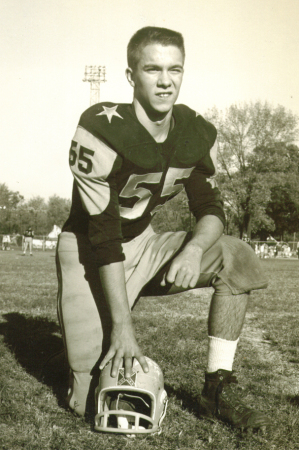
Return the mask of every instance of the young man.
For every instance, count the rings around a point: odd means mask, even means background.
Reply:
[[[241,240],[222,235],[225,221],[220,194],[215,181],[217,145],[215,128],[196,112],[183,105],[175,105],[183,78],[185,53],[183,39],[180,34],[164,28],[147,27],[137,31],[128,44],[128,67],[126,76],[134,92],[133,104],[100,103],[91,107],[82,115],[70,149],[70,164],[74,177],[73,198],[71,212],[59,239],[57,257],[59,284],[59,316],[72,377],[68,397],[69,406],[82,415],[91,407],[99,371],[112,359],[112,376],[116,376],[119,365],[124,361],[125,376],[130,377],[133,357],[138,359],[145,373],[148,369],[146,360],[136,340],[130,311],[139,296],[169,294],[199,287],[213,286],[215,290],[212,298],[208,322],[209,355],[204,388],[199,402],[201,414],[217,418],[240,428],[258,428],[267,424],[268,420],[263,413],[251,409],[241,403],[233,388],[237,380],[232,374],[233,359],[243,322],[250,290],[264,288],[266,284],[257,259],[249,246]],[[152,215],[168,200],[184,189],[188,194],[190,209],[198,221],[191,235],[181,232],[155,234],[150,225]]]
[[[34,232],[31,227],[28,227],[24,233],[23,237],[24,241],[24,244],[23,257],[24,255],[25,257],[28,246],[29,246],[29,250],[30,256],[34,256],[33,255],[32,251],[33,245]]]

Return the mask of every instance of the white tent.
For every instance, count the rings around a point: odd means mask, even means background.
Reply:
[[[48,238],[57,238],[58,236],[61,232],[61,228],[59,226],[55,225],[54,224],[53,230],[49,233]]]

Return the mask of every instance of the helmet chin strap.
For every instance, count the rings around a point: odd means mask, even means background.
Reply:
[[[123,410],[123,408],[119,408],[119,401],[127,398],[127,397],[131,399],[138,399],[142,401],[145,405],[146,407],[150,408],[150,406],[142,397],[135,395],[124,393],[126,394],[120,393],[119,393],[117,397],[116,405],[116,409],[119,410]]]

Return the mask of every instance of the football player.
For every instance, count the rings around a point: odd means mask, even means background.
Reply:
[[[30,256],[34,256],[33,255],[32,251],[33,245],[34,232],[31,227],[28,227],[24,233],[23,238],[24,242],[23,257],[24,255],[25,257],[28,246],[29,246],[29,250]]]
[[[146,27],[136,32],[129,42],[127,51],[128,61],[126,76],[133,90],[133,104],[98,103],[82,114],[70,148],[69,161],[74,178],[72,205],[70,215],[59,238],[57,261],[59,285],[58,310],[71,376],[68,398],[68,405],[81,416],[91,409],[100,371],[111,360],[111,376],[115,378],[123,360],[125,377],[131,377],[133,357],[137,360],[145,373],[149,370],[146,358],[137,342],[131,317],[131,309],[139,296],[172,294],[192,289],[212,286],[214,290],[208,320],[208,359],[203,390],[199,400],[200,414],[210,417],[216,417],[238,428],[258,428],[268,424],[269,420],[263,413],[252,409],[242,402],[235,390],[237,379],[232,373],[233,361],[246,310],[249,292],[254,289],[262,289],[267,285],[258,260],[250,246],[238,239],[223,235],[225,220],[221,198],[215,179],[217,168],[217,133],[215,127],[195,111],[184,105],[175,105],[183,79],[185,54],[182,34],[164,28]],[[179,193],[184,188],[187,194],[190,208],[197,221],[192,234],[182,231],[156,234],[151,227],[151,218],[164,203]]]

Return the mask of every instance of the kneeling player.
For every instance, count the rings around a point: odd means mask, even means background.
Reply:
[[[223,235],[225,221],[220,194],[215,181],[217,148],[215,127],[186,105],[175,105],[183,78],[185,53],[183,39],[179,33],[161,28],[147,27],[137,31],[128,44],[128,61],[127,78],[134,91],[133,104],[100,103],[91,107],[82,115],[70,149],[70,164],[74,177],[72,209],[59,240],[57,257],[59,284],[59,314],[71,375],[68,400],[70,407],[81,415],[93,408],[94,391],[98,382],[99,372],[111,360],[111,376],[115,377],[123,360],[125,377],[131,377],[133,357],[138,361],[145,373],[149,370],[148,364],[136,340],[130,311],[139,296],[169,294],[195,288],[212,286],[215,290],[212,298],[208,322],[208,362],[205,382],[200,402],[200,410],[203,415],[214,416],[239,428],[258,428],[269,423],[264,414],[249,408],[241,402],[234,390],[236,379],[232,374],[232,365],[247,306],[248,294],[251,290],[265,288],[266,284],[257,259],[251,248],[240,240]],[[165,202],[183,190],[188,194],[190,210],[197,219],[193,233],[175,232],[156,234],[150,226],[151,217]]]

